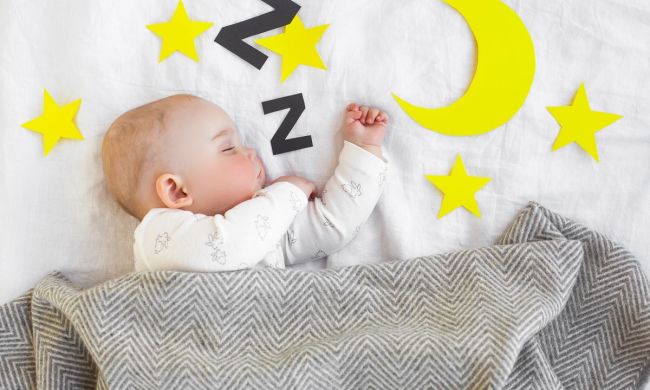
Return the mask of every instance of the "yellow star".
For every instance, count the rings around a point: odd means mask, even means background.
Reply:
[[[281,81],[284,81],[300,65],[304,65],[326,70],[326,68],[316,48],[316,45],[327,28],[329,24],[317,26],[312,28],[306,29],[297,14],[290,24],[286,26],[285,32],[277,35],[258,39],[254,42],[264,47],[277,53],[282,56],[282,70]]]
[[[611,113],[592,111],[589,105],[584,83],[581,85],[574,98],[571,106],[547,107],[547,109],[561,126],[560,132],[558,134],[552,147],[553,151],[575,142],[594,158],[597,162],[599,160],[595,136],[595,133],[615,122],[623,116]]]
[[[161,47],[159,62],[161,62],[176,51],[178,51],[193,59],[198,62],[198,57],[194,43],[194,39],[210,28],[214,23],[190,20],[182,2],[180,0],[172,17],[168,22],[152,24],[146,25],[147,28],[162,39],[162,49]]]
[[[439,213],[437,218],[439,219],[453,210],[461,206],[464,207],[478,217],[481,216],[477,202],[474,197],[476,192],[486,185],[491,179],[486,177],[468,176],[465,169],[461,156],[459,154],[449,176],[441,176],[425,175],[426,178],[441,191],[444,195]]]
[[[83,140],[83,136],[74,122],[75,117],[81,104],[81,98],[64,106],[60,106],[55,102],[46,89],[44,91],[44,111],[41,116],[22,124],[22,127],[43,134],[44,154],[46,157],[50,151],[60,138],[66,138]]]

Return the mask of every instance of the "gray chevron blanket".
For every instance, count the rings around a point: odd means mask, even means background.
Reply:
[[[85,290],[76,289],[60,273],[51,274],[21,298],[0,308],[0,389],[80,389],[89,388],[178,389],[182,388],[245,389],[638,389],[647,378],[650,361],[650,285],[636,260],[624,249],[596,233],[533,203],[520,213],[495,246],[372,265],[357,266],[313,272],[269,268],[219,273],[154,272],[131,274]]]

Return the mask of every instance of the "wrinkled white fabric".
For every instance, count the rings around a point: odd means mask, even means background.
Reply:
[[[378,262],[491,244],[529,199],[603,233],[630,249],[650,273],[650,7],[648,0],[504,0],[522,18],[534,41],[537,67],[532,89],[523,107],[507,124],[483,136],[453,138],[428,131],[411,120],[390,96],[393,92],[415,104],[441,108],[462,96],[474,74],[476,46],[470,29],[460,14],[440,0],[301,2],[300,16],[306,27],[330,23],[317,48],[328,70],[300,67],[280,84],[280,57],[260,47],[270,58],[259,71],[212,41],[222,27],[269,11],[270,7],[258,0],[183,1],[190,18],[213,22],[214,26],[196,40],[199,63],[177,53],[159,63],[160,40],[144,26],[169,20],[178,1],[141,0],[32,2],[7,0],[0,1],[0,210],[0,302],[6,302],[31,287],[51,270],[61,270],[76,283],[90,285],[133,270],[133,232],[139,221],[123,213],[104,189],[99,153],[103,134],[116,116],[137,105],[174,93],[191,92],[220,104],[231,116],[247,145],[255,147],[266,164],[269,180],[285,174],[301,175],[316,183],[320,192],[333,172],[342,143],[339,130],[346,104],[353,102],[378,106],[391,116],[384,149],[392,162],[381,198],[356,238],[329,257],[299,265],[308,268]],[[593,110],[620,113],[624,118],[596,134],[601,161],[597,163],[575,144],[550,152],[559,127],[545,107],[569,104],[583,81]],[[476,196],[483,217],[479,219],[461,208],[437,220],[442,194],[426,180],[424,174],[447,175],[460,152],[469,174],[493,178]],[[84,137],[82,141],[63,139],[44,158],[42,137],[19,126],[42,113],[44,87],[61,104],[83,99],[76,121]],[[287,111],[264,115],[260,102],[303,92],[306,108],[289,137],[312,135],[313,147],[273,156],[269,142]],[[278,34],[278,29],[246,40]]]

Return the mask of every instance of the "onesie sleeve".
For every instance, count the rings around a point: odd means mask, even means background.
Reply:
[[[326,183],[320,197],[308,203],[307,207],[297,215],[283,242],[285,249],[287,265],[296,264],[324,257],[344,247],[356,234],[372,212],[381,194],[388,166],[388,160],[379,157],[348,141],[345,141],[339,157],[339,162],[333,174]]]
[[[282,238],[295,217],[307,205],[307,197],[299,187],[287,182],[278,182],[257,191],[251,199],[241,203],[221,215],[209,216],[176,209],[153,209],[136,229],[134,248],[136,271],[151,270],[168,270],[206,272],[224,271],[250,268],[263,259],[266,254],[273,249]]]

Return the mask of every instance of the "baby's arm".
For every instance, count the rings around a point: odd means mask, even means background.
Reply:
[[[136,270],[167,270],[210,272],[242,269],[251,267],[257,263],[275,246],[285,233],[295,217],[307,205],[307,195],[296,185],[286,182],[278,182],[256,192],[253,198],[234,207],[221,215],[207,216],[182,210],[163,210],[159,215],[153,215],[151,221],[143,220],[142,229],[136,230],[134,249],[136,253]]]
[[[286,249],[286,264],[295,264],[324,257],[341,249],[355,236],[361,226],[372,213],[381,193],[387,169],[387,161],[360,147],[346,140],[339,157],[339,163],[333,175],[327,182],[319,198],[315,198],[313,202],[308,202],[307,208],[297,215],[288,231],[284,245]]]

